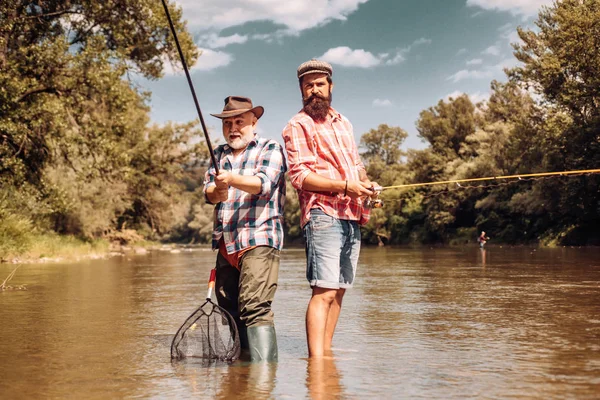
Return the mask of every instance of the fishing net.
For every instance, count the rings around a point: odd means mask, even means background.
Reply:
[[[202,359],[206,361],[215,360],[230,362],[236,361],[240,354],[240,342],[236,324],[232,316],[224,309],[212,302],[211,297],[215,282],[216,270],[212,269],[210,277],[206,302],[187,318],[176,334],[171,345],[171,359],[178,360],[192,357]]]

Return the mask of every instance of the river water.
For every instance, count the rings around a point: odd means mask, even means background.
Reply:
[[[271,364],[202,365],[191,363],[171,363],[169,349],[172,336],[190,313],[205,300],[207,279],[216,254],[203,247],[172,253],[163,251],[71,264],[22,264],[10,285],[27,285],[27,290],[0,291],[0,399],[104,399],[108,398],[245,399],[355,399],[372,398],[597,399],[600,395],[600,248],[568,248],[548,249],[491,247],[483,251],[477,248],[363,248],[355,287],[346,294],[334,342],[333,357],[315,361],[307,359],[303,316],[311,293],[304,276],[304,250],[289,248],[282,253],[279,286],[274,305],[279,347],[279,363]],[[0,281],[16,266],[1,264]]]

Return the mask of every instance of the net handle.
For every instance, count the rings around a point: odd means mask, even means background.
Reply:
[[[211,271],[209,280],[208,285],[207,297],[205,298],[209,301],[211,301],[212,297],[212,292],[215,286],[216,276],[216,268],[213,268]]]

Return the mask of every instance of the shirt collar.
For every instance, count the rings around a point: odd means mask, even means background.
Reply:
[[[332,121],[332,122],[338,119],[340,119],[341,121],[342,117],[341,114],[337,112],[334,108],[330,107],[329,112],[329,114],[328,114]]]

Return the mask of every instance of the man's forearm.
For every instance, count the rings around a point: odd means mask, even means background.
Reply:
[[[367,175],[365,170],[363,169],[359,169],[359,177],[360,181],[365,182],[370,182],[370,181]]]
[[[346,186],[346,180],[335,180],[320,176],[314,172],[310,172],[303,181],[302,185],[302,189],[307,191],[320,192],[329,192],[344,193]]]

